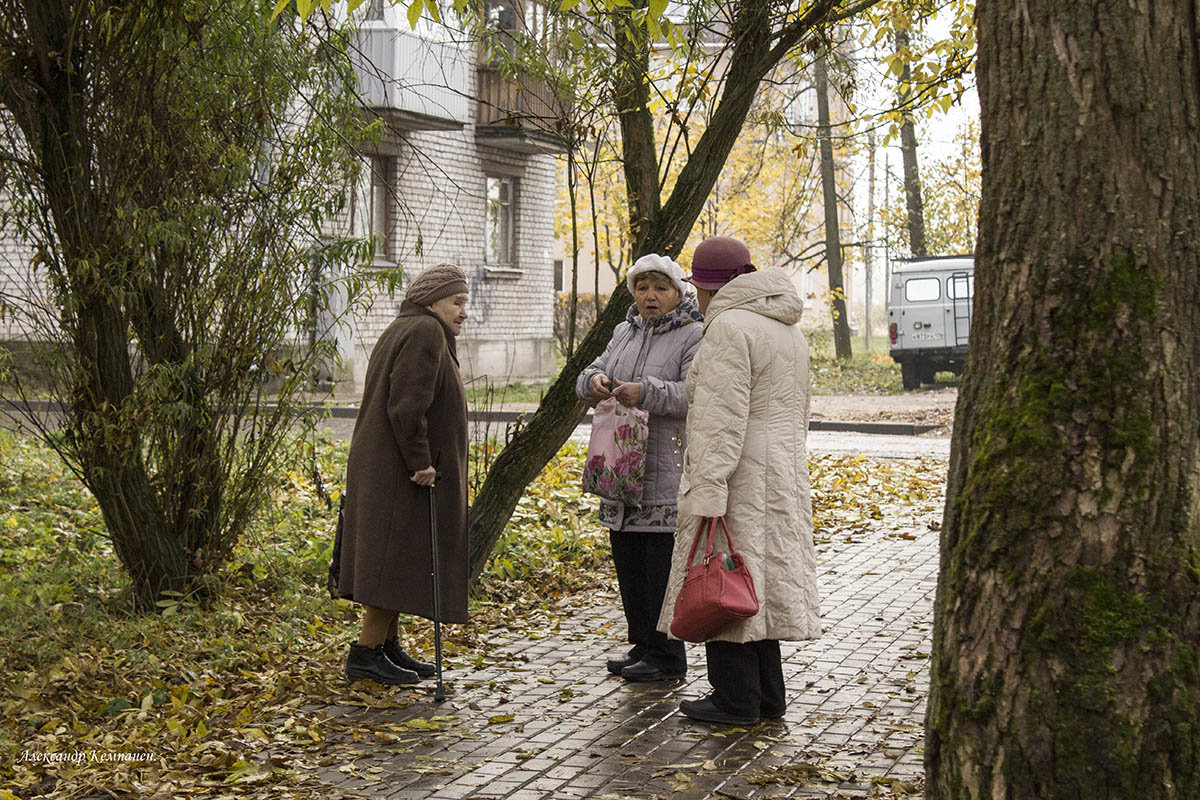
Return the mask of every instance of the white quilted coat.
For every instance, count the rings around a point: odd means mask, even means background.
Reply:
[[[820,626],[806,440],[810,399],[809,356],[805,337],[796,324],[802,315],[802,302],[788,274],[774,269],[740,275],[721,289],[710,304],[704,325],[704,338],[686,379],[688,405],[686,450],[678,503],[679,519],[670,578],[658,628],[667,632],[686,568],[687,554],[701,518],[725,515],[738,552],[743,556],[755,583],[761,611],[757,615],[730,628],[716,639],[737,642],[817,638]]]

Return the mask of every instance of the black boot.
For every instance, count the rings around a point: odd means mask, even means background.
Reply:
[[[345,671],[347,679],[351,682],[363,679],[369,679],[384,685],[403,685],[417,683],[420,677],[413,671],[400,668],[390,661],[385,653],[383,644],[371,647],[354,643],[350,645]]]
[[[384,652],[390,661],[402,669],[414,672],[419,676],[423,678],[431,677],[436,674],[436,668],[434,664],[422,662],[407,654],[399,645],[398,637],[393,637],[385,640],[383,644]]]
[[[624,657],[607,659],[606,665],[608,672],[613,675],[620,676],[622,671],[625,667],[633,665],[642,660],[647,648],[641,645],[637,645],[630,649]]]

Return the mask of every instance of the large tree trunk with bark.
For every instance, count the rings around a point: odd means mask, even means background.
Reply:
[[[1126,2],[1016,4],[981,0],[978,9],[983,171],[974,325],[955,426],[934,624],[934,656],[926,755],[929,798],[1087,798],[1200,798],[1200,298],[1200,56],[1194,3],[1155,3],[1152,13]]]

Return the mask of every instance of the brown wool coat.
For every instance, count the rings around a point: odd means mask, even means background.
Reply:
[[[454,335],[431,311],[406,299],[398,316],[383,333],[371,355],[348,460],[339,594],[360,604],[433,618],[428,490],[409,481],[412,473],[432,465],[443,473],[436,487],[441,621],[467,623],[468,561],[467,534],[467,418],[464,388],[459,375]]]

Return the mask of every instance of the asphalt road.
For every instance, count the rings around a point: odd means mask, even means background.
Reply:
[[[812,453],[845,456],[861,455],[866,457],[905,459],[929,458],[948,459],[950,450],[950,437],[946,435],[897,435],[839,431],[810,431],[808,442]],[[333,433],[338,439],[349,439],[353,431],[354,419],[346,417],[330,417],[322,423],[323,428]],[[572,439],[586,444],[591,426],[583,423],[574,432]],[[20,422],[0,413],[0,427],[21,428]],[[502,437],[505,427],[503,423],[492,423],[489,434]],[[484,435],[486,426],[480,422],[472,425],[476,436]]]

